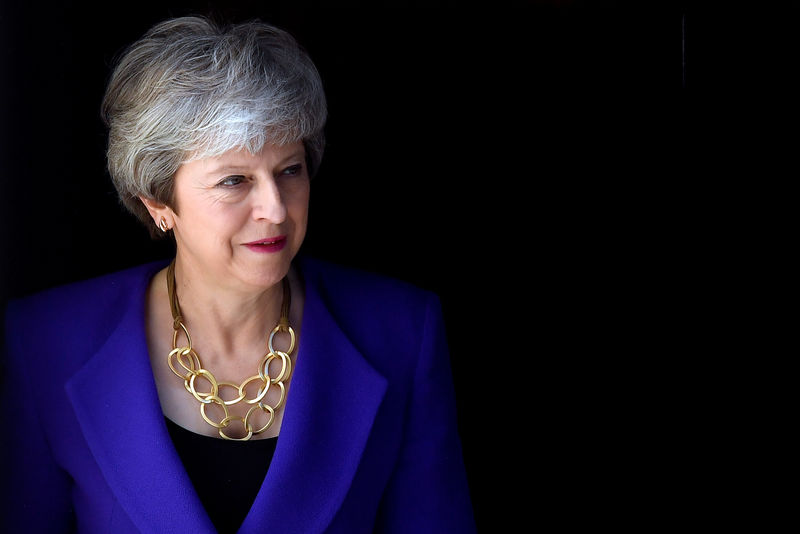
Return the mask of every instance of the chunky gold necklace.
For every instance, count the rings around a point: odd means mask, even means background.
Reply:
[[[239,385],[229,382],[218,381],[212,373],[203,367],[197,354],[192,347],[191,337],[183,322],[175,287],[175,259],[168,266],[167,277],[167,285],[173,320],[173,332],[172,349],[168,356],[167,362],[172,372],[184,381],[184,387],[200,404],[200,414],[207,423],[217,429],[221,437],[228,440],[247,441],[254,435],[264,432],[272,425],[276,412],[284,405],[286,390],[284,383],[290,377],[292,369],[291,357],[296,345],[295,332],[289,324],[288,317],[291,299],[290,287],[287,278],[282,280],[283,294],[280,320],[267,338],[268,351],[259,364],[256,374],[246,379]],[[273,339],[278,332],[288,333],[290,337],[290,348],[286,351],[274,350]],[[224,432],[235,421],[242,422],[246,436],[239,438],[231,437]],[[244,417],[230,414],[227,407],[241,402],[252,405]],[[212,404],[217,404],[225,415],[218,421],[212,420],[206,412],[206,407]],[[272,386],[276,386],[280,389],[279,400],[272,406],[263,400]],[[229,400],[223,400],[219,392],[224,386],[237,391],[237,396]],[[258,428],[253,428],[253,419],[259,412],[266,414],[267,422]],[[279,358],[281,365],[279,373],[272,378],[269,374],[270,363]],[[252,383],[259,383],[258,393],[252,398],[247,398],[246,389]],[[197,391],[198,379],[203,379],[211,386],[208,392]],[[179,347],[177,341],[181,330],[185,335],[188,345]]]

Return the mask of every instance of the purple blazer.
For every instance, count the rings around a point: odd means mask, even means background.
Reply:
[[[305,282],[305,308],[298,357],[275,455],[259,492],[239,533],[474,533],[475,528],[456,424],[454,395],[440,305],[436,296],[398,281],[304,257],[297,262]],[[102,277],[53,289],[9,303],[6,319],[6,377],[2,405],[6,417],[5,488],[0,530],[6,532],[213,533],[214,529],[170,440],[158,399],[145,341],[144,298],[148,282],[167,263],[156,262]],[[225,469],[209,460],[209,468]]]

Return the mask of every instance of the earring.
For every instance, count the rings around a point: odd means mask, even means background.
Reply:
[[[161,230],[166,233],[169,229],[167,225],[167,222],[164,216],[162,216],[158,225]]]

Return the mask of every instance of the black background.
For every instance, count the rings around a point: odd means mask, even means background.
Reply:
[[[639,478],[621,467],[648,446],[645,435],[629,430],[647,419],[639,402],[631,402],[644,387],[628,377],[651,369],[634,355],[641,349],[663,350],[658,339],[642,342],[649,328],[647,301],[667,295],[675,281],[662,275],[684,267],[667,253],[686,214],[673,204],[687,156],[687,137],[698,135],[687,122],[691,85],[703,79],[683,63],[682,20],[686,10],[677,2],[639,12],[611,1],[491,2],[138,2],[118,7],[51,1],[2,5],[2,141],[0,299],[8,298],[168,256],[169,246],[151,241],[146,231],[120,207],[104,166],[105,134],[98,109],[114,58],[154,23],[174,15],[203,14],[234,22],[258,17],[289,30],[308,51],[321,72],[329,102],[328,143],[320,172],[313,183],[310,227],[304,251],[329,260],[402,278],[440,294],[444,306],[459,408],[459,423],[478,526],[487,533],[549,518],[563,525],[612,516],[632,501],[649,503],[634,490]],[[672,227],[656,213],[672,215]]]

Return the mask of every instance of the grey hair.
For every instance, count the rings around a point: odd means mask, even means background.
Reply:
[[[182,163],[217,156],[232,149],[245,148],[252,153],[258,153],[266,143],[281,145],[302,141],[305,146],[309,174],[313,176],[321,162],[325,141],[323,129],[327,113],[326,101],[319,73],[307,54],[287,32],[259,21],[235,25],[223,28],[203,17],[181,17],[159,23],[128,48],[113,71],[102,104],[102,117],[109,129],[107,157],[109,172],[123,205],[147,226],[153,236],[160,235],[139,196],[155,200],[174,209],[173,178]]]

